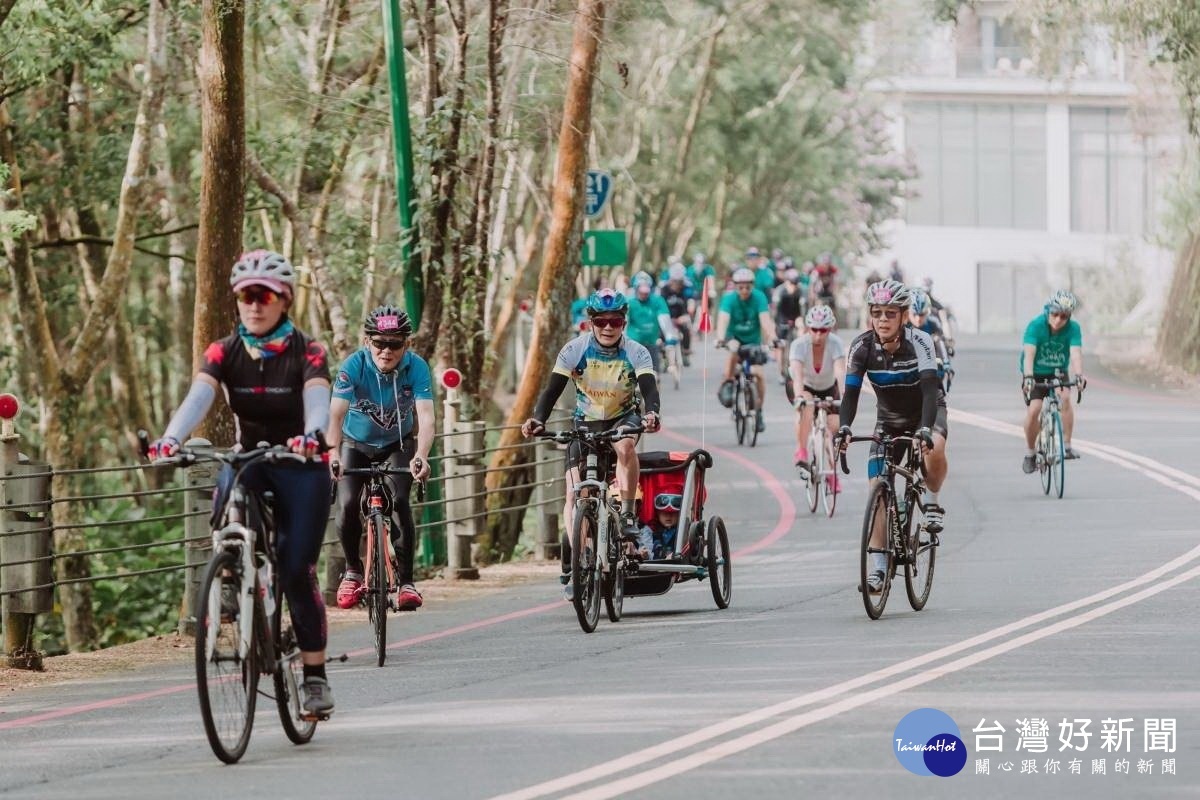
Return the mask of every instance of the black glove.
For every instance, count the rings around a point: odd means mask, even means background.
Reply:
[[[926,448],[931,449],[933,448],[933,440],[932,433],[928,427],[921,427],[914,432],[914,437],[920,441]]]
[[[545,430],[545,426],[543,422],[532,417],[527,419],[521,428],[522,434],[527,438],[540,433]]]
[[[846,425],[842,425],[834,436],[834,444],[840,450],[844,452],[848,446],[850,440],[852,436],[852,432],[850,427]]]

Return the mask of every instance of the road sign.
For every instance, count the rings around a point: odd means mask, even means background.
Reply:
[[[583,243],[582,264],[586,266],[624,266],[628,260],[627,237],[626,232],[622,230],[592,230],[583,232]]]
[[[585,215],[590,219],[598,217],[604,209],[611,194],[612,176],[607,172],[600,170],[588,170],[586,182],[586,196]]]

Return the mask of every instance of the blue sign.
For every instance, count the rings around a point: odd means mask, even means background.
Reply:
[[[610,173],[600,170],[588,170],[586,178],[586,195],[585,214],[589,219],[598,217],[605,207],[610,196],[613,181]]]

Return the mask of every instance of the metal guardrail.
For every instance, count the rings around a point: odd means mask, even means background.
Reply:
[[[3,604],[6,652],[13,653],[12,625],[31,631],[32,615],[53,612],[53,590],[72,584],[123,581],[148,575],[182,571],[188,573],[181,606],[180,629],[189,629],[192,619],[192,597],[211,549],[211,493],[215,485],[215,465],[208,462],[177,471],[168,486],[146,488],[144,471],[159,468],[144,464],[62,469],[28,462],[16,453],[16,435],[9,425],[0,443],[0,572],[0,600]],[[484,520],[494,514],[537,510],[538,548],[541,557],[554,555],[558,544],[558,517],[564,501],[563,475],[565,455],[531,441],[505,446],[486,443],[511,426],[486,427],[480,422],[459,419],[459,402],[452,390],[443,405],[442,430],[435,435],[434,473],[427,482],[427,501],[412,503],[422,566],[446,566],[451,577],[469,578],[478,574],[472,566],[471,544],[484,530]],[[505,491],[532,491],[528,502],[488,511],[485,482],[491,473],[530,469],[535,476]],[[342,569],[341,551],[330,515],[325,537],[326,587],[335,584]],[[145,525],[157,525],[153,538],[127,543],[98,540],[107,529],[137,530]],[[491,470],[486,461],[499,451],[529,450],[531,459]],[[52,477],[84,478],[90,484],[62,497],[51,497]],[[83,559],[88,568],[84,577],[58,578],[54,567],[62,561]],[[61,532],[83,540],[84,548],[57,552],[54,543]],[[118,492],[104,485],[122,475],[130,489]],[[444,544],[433,534],[445,529]]]

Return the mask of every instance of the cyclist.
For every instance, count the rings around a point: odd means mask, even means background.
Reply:
[[[413,582],[415,527],[409,497],[413,480],[423,480],[431,473],[428,460],[435,430],[431,372],[426,361],[408,348],[408,340],[414,329],[407,313],[386,303],[372,310],[363,321],[364,345],[341,364],[333,387],[328,442],[331,448],[340,448],[340,458],[330,463],[335,479],[343,467],[354,469],[385,462],[390,468],[409,468],[411,473],[386,476],[392,493],[391,535],[398,562],[399,593],[396,600],[400,610],[415,610],[424,603]],[[339,482],[335,523],[346,561],[346,569],[336,594],[339,608],[352,608],[360,601],[364,586],[360,544],[363,533],[359,500],[367,475],[346,475]]]
[[[953,357],[955,353],[954,338],[954,315],[948,306],[938,300],[932,293],[933,280],[929,276],[922,279],[922,286],[929,299],[932,316],[937,320],[942,329],[948,355]]]
[[[864,378],[871,383],[876,395],[877,414],[875,432],[893,435],[911,435],[919,440],[928,490],[923,500],[927,530],[935,534],[943,530],[944,511],[938,503],[938,494],[948,471],[945,450],[947,429],[945,400],[937,374],[933,344],[928,335],[905,324],[911,300],[911,289],[896,281],[885,279],[867,286],[866,297],[872,327],[854,339],[848,352],[844,399],[841,404],[842,425],[838,433],[841,449],[845,448],[850,435]],[[886,553],[872,553],[874,562],[867,588],[873,592],[880,590],[885,579]],[[882,472],[884,453],[873,445],[868,466],[868,477],[874,482]],[[884,534],[881,526],[872,534],[871,547],[883,550]]]
[[[804,316],[803,307],[803,291],[799,284],[799,272],[792,267],[783,271],[783,282],[773,290],[772,303],[776,325],[776,338],[780,343],[780,351],[779,355],[781,379],[785,386],[790,403],[794,401],[791,384],[788,378],[788,360],[784,351],[795,339],[797,322]]]
[[[680,338],[682,346],[683,366],[690,365],[691,346],[691,318],[694,311],[697,287],[686,279],[686,270],[682,264],[674,264],[668,272],[668,280],[659,288],[659,293],[666,304],[673,327]]]
[[[659,344],[660,338],[670,346],[678,343],[678,334],[672,321],[669,309],[665,299],[660,295],[653,292],[654,280],[647,272],[639,272],[634,276],[632,296],[628,300],[628,337],[646,348],[650,353],[655,374],[664,371]]]
[[[757,247],[751,246],[746,250],[746,263],[748,268],[754,272],[754,287],[761,291],[769,298],[775,287],[776,281],[774,269],[770,262],[763,256]]]
[[[1038,421],[1044,398],[1048,395],[1049,389],[1032,385],[1036,379],[1048,379],[1068,370],[1082,386],[1087,384],[1083,374],[1081,325],[1071,317],[1078,307],[1078,298],[1069,291],[1060,289],[1054,293],[1044,307],[1044,312],[1029,323],[1024,333],[1022,360],[1023,389],[1027,406],[1024,428],[1027,448],[1022,466],[1024,473],[1031,473],[1036,469],[1035,444],[1039,428]],[[1058,392],[1061,403],[1065,457],[1071,460],[1080,457],[1071,447],[1074,420],[1074,410],[1069,391],[1061,388]]]
[[[724,405],[729,406],[732,402],[732,390],[735,373],[740,367],[741,359],[738,351],[741,346],[758,346],[773,342],[774,324],[770,317],[768,300],[765,294],[755,287],[755,274],[747,267],[736,269],[732,277],[734,290],[726,293],[721,300],[717,323],[717,347],[725,347],[727,335],[730,353],[720,394]],[[765,387],[761,364],[755,363],[752,368],[759,399],[756,422],[757,432],[765,431],[763,405],[765,398]]]
[[[910,307],[908,323],[917,329],[929,334],[935,346],[935,354],[938,365],[939,377],[944,379],[948,375],[952,378],[954,374],[949,351],[945,338],[944,331],[938,319],[930,314],[931,310],[931,304],[928,294],[922,289],[912,289],[912,303]]]
[[[825,252],[819,255],[811,274],[810,293],[809,300],[811,305],[825,304],[836,310],[836,297],[838,277],[838,267],[832,263],[832,253]]]
[[[595,431],[642,424],[649,433],[659,429],[659,392],[650,354],[645,347],[625,336],[629,303],[625,296],[610,289],[603,289],[590,296],[587,309],[592,322],[591,330],[569,341],[559,353],[549,383],[538,398],[532,415],[522,426],[522,435],[529,437],[541,432],[568,380],[573,380],[576,387],[575,424]],[[613,442],[617,462],[616,473],[620,492],[622,525],[625,534],[636,537],[638,530],[635,505],[640,469],[633,438]],[[569,534],[573,529],[573,494],[584,456],[582,448],[574,444],[569,451],[564,516],[566,528],[562,546],[562,582],[569,600],[571,596],[570,574],[571,556]]]
[[[241,255],[231,270],[230,283],[236,298],[240,322],[234,334],[208,345],[204,352],[203,363],[180,407],[175,411],[162,437],[151,445],[149,453],[154,460],[176,455],[181,442],[202,422],[221,390],[235,417],[237,445],[250,450],[263,441],[308,456],[315,455],[329,426],[330,384],[326,348],[294,325],[288,315],[296,283],[296,270],[283,255],[262,249]],[[330,477],[326,465],[255,462],[241,472],[240,481],[249,491],[274,493],[279,579],[286,596],[302,657],[304,708],[310,714],[328,716],[335,705],[325,673],[326,615],[315,573],[330,503]],[[234,468],[226,464],[218,477],[212,516],[216,525],[233,484]]]
[[[807,444],[814,419],[814,410],[811,402],[816,399],[841,400],[846,374],[846,350],[844,341],[834,332],[836,321],[831,308],[826,305],[818,305],[809,310],[803,321],[808,331],[791,344],[789,356],[789,369],[793,386],[800,386],[795,403],[797,414],[796,430],[797,436],[797,449],[794,455],[794,463],[798,466],[807,465],[809,458]],[[831,435],[837,430],[839,416],[836,410],[826,415]],[[840,489],[835,477],[835,492]]]
[[[698,298],[703,290],[706,278],[712,278],[710,297],[710,301],[715,300],[717,289],[717,276],[714,267],[708,263],[706,256],[702,251],[696,251],[693,255],[692,269],[694,274],[693,279]]]

